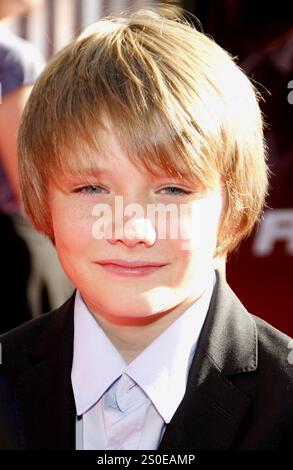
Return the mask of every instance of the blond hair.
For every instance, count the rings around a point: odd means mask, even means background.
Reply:
[[[50,181],[77,168],[80,158],[91,159],[89,149],[101,149],[104,145],[102,141],[103,116],[107,115],[113,125],[119,140],[132,162],[152,172],[161,169],[172,175],[196,178],[207,188],[211,188],[220,175],[226,191],[227,200],[218,236],[217,255],[223,256],[237,246],[241,240],[250,233],[262,210],[267,189],[267,171],[263,138],[263,124],[258,102],[258,95],[251,82],[225,51],[212,40],[183,19],[150,9],[137,11],[120,17],[107,17],[94,24],[78,37],[72,41],[51,60],[35,85],[24,112],[19,134],[19,161],[20,181],[25,211],[33,224],[38,230],[53,238],[52,224],[48,199],[48,185]]]

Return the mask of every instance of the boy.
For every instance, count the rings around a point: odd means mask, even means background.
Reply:
[[[99,21],[55,56],[36,84],[24,113],[19,140],[19,167],[24,206],[35,227],[52,239],[65,271],[77,289],[76,293],[60,308],[1,337],[3,360],[0,391],[11,408],[15,408],[15,432],[19,441],[9,447],[36,449],[278,449],[293,448],[293,419],[292,368],[287,359],[289,338],[247,312],[225,282],[223,269],[215,269],[251,230],[261,212],[267,187],[261,115],[253,86],[227,54],[210,39],[183,21],[148,9],[119,18],[110,18]]]

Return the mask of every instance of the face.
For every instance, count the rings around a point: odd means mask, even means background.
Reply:
[[[158,314],[163,314],[187,307],[201,295],[211,268],[215,249],[222,204],[220,184],[207,193],[197,182],[191,183],[184,179],[174,178],[164,174],[154,176],[134,166],[127,157],[117,141],[113,132],[109,130],[106,137],[106,147],[112,151],[97,155],[95,170],[89,170],[86,178],[74,174],[65,180],[60,179],[58,186],[50,184],[49,196],[53,225],[55,245],[63,268],[73,283],[79,290],[86,304],[93,313],[114,322],[130,319],[135,322],[151,321]]]

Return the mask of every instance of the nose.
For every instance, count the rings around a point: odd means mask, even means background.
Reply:
[[[124,243],[127,247],[133,247],[139,244],[143,244],[147,246],[151,246],[155,243],[157,236],[156,231],[150,219],[146,218],[134,218],[129,220],[123,224],[118,224],[116,223],[114,227],[111,223],[107,228],[107,239],[109,243],[114,244],[120,242]]]

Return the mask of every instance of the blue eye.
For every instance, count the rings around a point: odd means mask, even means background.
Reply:
[[[103,187],[92,185],[87,185],[89,186],[84,186],[76,189],[74,192],[89,194],[99,194],[104,191],[105,191]]]
[[[169,186],[171,187],[167,187],[160,190],[160,192],[163,191],[167,191],[167,194],[175,195],[181,195],[190,194],[190,191],[185,190],[182,188],[177,187],[173,186]]]

